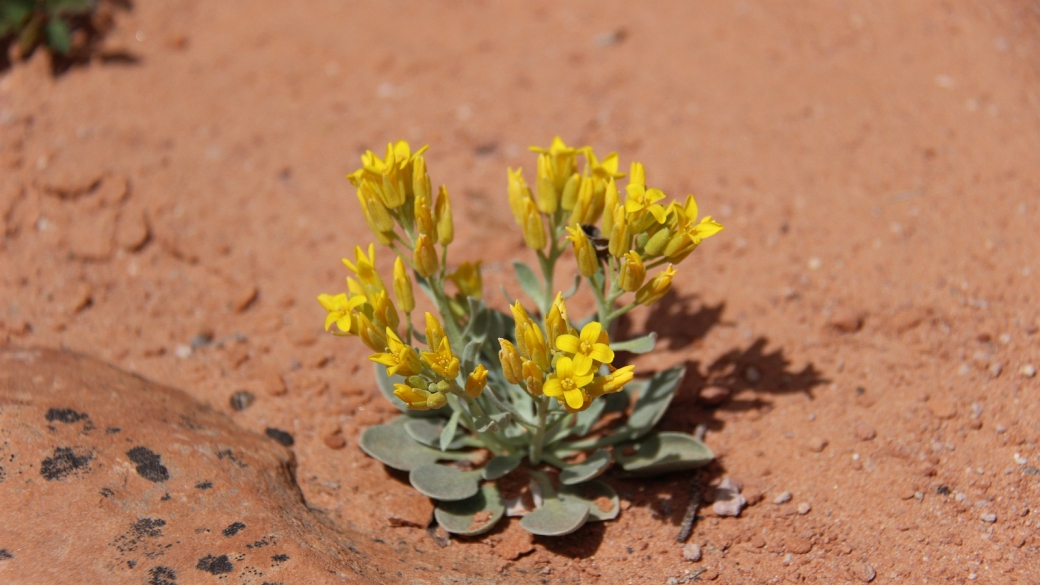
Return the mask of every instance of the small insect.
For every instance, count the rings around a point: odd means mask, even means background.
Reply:
[[[601,262],[607,262],[609,258],[609,253],[608,249],[609,243],[609,239],[603,237],[598,227],[594,225],[581,225],[583,232],[590,240],[597,255],[597,259]]]

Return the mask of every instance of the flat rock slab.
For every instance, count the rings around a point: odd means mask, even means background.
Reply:
[[[293,476],[295,464],[292,452],[273,440],[238,428],[224,415],[199,404],[180,391],[160,386],[92,359],[56,350],[0,349],[0,582],[7,584],[78,583],[191,584],[195,583],[383,583],[397,580],[376,567],[386,565],[379,551],[364,550],[368,538],[331,530],[320,516],[307,508]]]

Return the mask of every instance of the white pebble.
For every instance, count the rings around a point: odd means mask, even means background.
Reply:
[[[1036,367],[1031,364],[1025,364],[1020,369],[1020,374],[1025,377],[1032,378],[1036,376],[1037,371]]]
[[[986,513],[982,514],[980,518],[983,522],[992,523],[996,522],[998,516],[994,513]]]
[[[700,546],[696,543],[690,542],[683,547],[683,558],[688,561],[693,562],[697,562],[701,560],[702,556],[702,551]]]
[[[1015,453],[1014,456],[1014,461],[1019,465],[1025,465],[1028,463],[1028,459],[1024,457],[1019,453]]]
[[[784,491],[776,496],[773,501],[774,504],[781,505],[790,502],[792,498],[792,493],[789,491]]]
[[[810,504],[806,502],[798,504],[797,510],[798,514],[803,515],[808,514],[812,508]]]
[[[190,345],[180,344],[176,346],[174,353],[176,357],[183,359],[191,356],[193,350]]]

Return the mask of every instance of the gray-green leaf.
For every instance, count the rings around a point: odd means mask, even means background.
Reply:
[[[562,470],[559,477],[562,484],[567,485],[572,485],[582,483],[597,477],[603,473],[614,463],[610,452],[605,449],[598,449],[583,462],[571,465]]]
[[[616,457],[623,469],[631,474],[649,476],[674,471],[687,470],[702,467],[712,461],[714,454],[705,444],[689,434],[674,432],[661,432],[648,435],[636,443],[628,445],[620,445],[615,449]],[[626,455],[625,451],[634,448],[634,452]]]
[[[534,534],[544,536],[560,536],[572,533],[584,525],[590,515],[590,509],[587,504],[576,500],[566,501],[559,499],[549,499],[539,508],[525,515],[520,522],[521,527]]]
[[[521,455],[503,455],[493,457],[485,466],[482,471],[483,478],[487,480],[495,480],[508,474],[517,468],[522,459]]]
[[[438,503],[434,513],[436,520],[444,529],[450,533],[468,536],[478,535],[491,530],[504,515],[505,509],[501,502],[499,493],[493,484],[486,484],[472,497],[458,501]]]
[[[639,354],[644,354],[653,350],[656,344],[657,334],[652,332],[647,335],[621,342],[611,342],[610,347],[615,351],[624,351]]]
[[[359,445],[364,452],[390,467],[398,470],[409,471],[422,465],[433,463],[439,459],[458,458],[445,456],[446,454],[418,443],[410,437],[402,425],[377,425],[368,428],[363,431],[360,438]]]
[[[561,486],[558,496],[563,500],[578,500],[588,505],[590,512],[588,521],[602,521],[611,520],[617,517],[620,511],[620,504],[618,494],[607,484],[598,480],[594,480],[582,484],[570,486]],[[601,506],[609,503],[609,508],[605,509]]]
[[[619,440],[635,440],[648,432],[660,421],[673,398],[676,390],[685,372],[685,366],[677,366],[655,374],[640,394],[634,406],[633,412],[626,423],[616,429],[612,435]]]
[[[409,481],[414,488],[428,497],[443,501],[454,501],[463,500],[476,494],[479,490],[480,471],[463,471],[458,468],[435,464],[425,464],[412,469],[409,474]]]
[[[439,446],[441,451],[446,451],[453,441],[457,431],[459,419],[461,415],[461,411],[456,410],[452,415],[443,429],[439,438]]]
[[[541,288],[542,285],[532,269],[524,263],[518,260],[513,260],[513,267],[519,284],[528,297],[535,302],[537,306],[541,306],[541,299],[543,295]]]

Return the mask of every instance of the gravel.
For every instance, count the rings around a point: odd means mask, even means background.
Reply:
[[[995,523],[997,519],[997,515],[994,513],[983,513],[980,518],[984,522],[991,523]]]
[[[697,562],[701,560],[702,556],[702,551],[700,545],[690,542],[683,547],[683,558],[688,561],[693,562]]]
[[[806,515],[810,512],[812,508],[810,504],[806,502],[798,504],[797,509],[798,514],[802,515]]]
[[[789,491],[784,491],[776,496],[772,502],[777,505],[781,505],[790,502],[792,498],[792,493]]]

